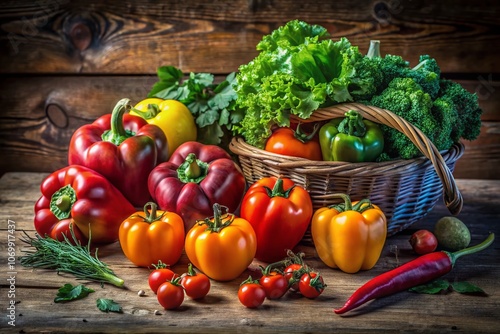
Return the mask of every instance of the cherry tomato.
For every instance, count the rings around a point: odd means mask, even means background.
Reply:
[[[181,282],[187,296],[188,296],[192,299],[200,299],[206,296],[209,291],[211,286],[210,279],[205,274],[201,273],[196,273],[193,268],[191,262],[188,266],[188,273],[182,277]]]
[[[308,273],[304,273],[301,278],[299,282],[299,290],[301,294],[307,298],[313,299],[318,297],[324,290],[325,286],[322,276],[315,272],[310,272]]]
[[[250,277],[242,283],[238,291],[238,299],[245,307],[250,308],[256,308],[263,304],[266,297],[266,293],[264,289],[258,282],[254,280]]]
[[[292,264],[288,266],[287,266],[284,271],[284,276],[287,281],[289,285],[289,289],[293,291],[299,291],[299,280],[302,275],[300,273],[303,267],[301,264]]]
[[[161,306],[168,310],[174,309],[179,307],[183,303],[184,299],[184,290],[179,282],[180,277],[176,277],[174,280],[165,282],[161,284],[157,291],[157,299]]]
[[[260,285],[264,288],[266,295],[267,299],[278,299],[282,297],[288,290],[288,281],[283,274],[273,271],[272,272],[264,274],[259,280]]]
[[[438,241],[434,234],[427,230],[418,230],[417,232],[413,233],[409,240],[410,245],[411,244],[412,248],[417,254],[421,255],[429,253],[435,251],[438,245]]]
[[[153,270],[150,274],[148,278],[148,282],[150,287],[152,291],[156,294],[158,289],[160,285],[177,277],[177,274],[171,270],[165,267],[157,267],[157,269]]]

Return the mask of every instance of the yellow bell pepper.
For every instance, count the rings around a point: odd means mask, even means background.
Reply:
[[[158,98],[148,98],[139,102],[130,112],[131,115],[139,116],[145,119],[150,124],[154,124],[161,128],[167,137],[169,156],[183,143],[189,141],[195,141],[197,138],[197,127],[193,116],[189,109],[182,103],[176,100],[165,100]]]
[[[334,194],[338,197],[343,198],[344,202],[338,205],[320,208],[314,212],[311,224],[311,233],[316,250],[321,260],[330,267],[339,269],[347,273],[355,273],[361,270],[368,270],[374,267],[380,257],[387,235],[387,221],[384,213],[367,199],[351,203],[349,196],[344,194]]]

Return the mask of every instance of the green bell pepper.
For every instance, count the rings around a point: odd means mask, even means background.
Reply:
[[[322,126],[319,133],[320,144],[322,152],[323,160],[328,161],[367,162],[375,161],[383,151],[384,143],[384,139],[383,132],[376,123],[365,119],[357,112],[353,110],[350,110],[345,114],[346,118],[336,118],[331,120]]]

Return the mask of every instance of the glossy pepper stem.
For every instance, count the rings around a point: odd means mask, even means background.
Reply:
[[[453,267],[457,259],[464,255],[467,255],[475,253],[483,250],[490,246],[493,243],[494,239],[494,233],[490,233],[490,235],[481,243],[477,245],[466,248],[455,252],[449,253],[447,252],[451,260],[452,264]]]
[[[58,220],[69,218],[71,214],[71,210],[73,205],[77,200],[75,191],[70,185],[66,185],[60,189],[51,196],[50,205],[50,210]]]
[[[206,218],[203,220],[198,222],[198,224],[205,224],[208,226],[207,229],[208,230],[215,233],[219,233],[223,229],[230,225],[234,220],[234,215],[227,212],[228,208],[217,203],[213,204],[213,210],[214,214],[213,217]],[[222,214],[222,208],[226,211]]]
[[[158,221],[162,219],[165,213],[165,212],[158,216],[157,211],[158,208],[156,203],[152,202],[149,202],[145,204],[144,209],[145,217],[143,217],[144,221],[150,224],[156,221]]]
[[[342,198],[344,202],[344,203],[339,204],[335,204],[329,207],[330,208],[335,208],[340,214],[340,212],[349,211],[356,211],[360,213],[362,213],[367,210],[369,209],[373,209],[374,208],[369,199],[362,199],[362,200],[358,202],[353,206],[350,198],[347,194],[337,193],[338,194],[333,194],[332,197]]]
[[[125,140],[130,137],[134,136],[133,132],[128,131],[124,128],[123,119],[125,112],[130,110],[130,99],[124,98],[119,101],[114,108],[111,115],[111,119],[110,123],[111,129],[106,131],[102,134],[102,140],[110,142],[118,146]]]
[[[349,110],[349,111],[345,113],[345,117],[343,121],[339,124],[338,131],[341,133],[346,134],[351,136],[362,137],[366,134],[366,127],[363,121],[363,117],[357,112],[353,110]]]
[[[265,186],[263,187],[269,197],[282,197],[287,198],[290,196],[290,192],[292,191],[295,186],[296,185],[294,185],[287,190],[285,192],[283,184],[283,180],[280,176],[274,185],[272,191],[269,187]]]
[[[156,117],[161,111],[157,103],[147,104],[147,110],[143,111],[133,107],[130,109],[146,120],[150,120]]]
[[[341,308],[333,310],[337,314],[342,314],[354,309],[371,300],[391,295],[428,282],[438,278],[450,272],[453,268],[456,260],[462,256],[478,252],[493,244],[495,234],[491,233],[486,240],[479,244],[453,253],[442,251],[425,254],[399,267],[384,273],[372,279],[356,290],[353,294]]]
[[[208,164],[196,158],[196,155],[193,153],[189,153],[185,160],[179,167],[177,170],[179,180],[185,183],[193,182],[198,184],[207,176],[208,172]]]

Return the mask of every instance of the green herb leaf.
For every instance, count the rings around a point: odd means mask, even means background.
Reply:
[[[437,294],[448,289],[450,287],[450,283],[445,280],[439,279],[426,284],[417,286],[409,289],[410,293],[411,292],[426,294]]]
[[[471,283],[467,282],[452,282],[451,285],[452,289],[458,293],[467,294],[486,295],[486,293],[479,287]]]
[[[109,283],[119,287],[123,286],[124,282],[121,278],[117,277],[107,264],[99,260],[97,247],[91,254],[91,239],[90,235],[87,245],[83,245],[78,241],[72,228],[71,231],[71,240],[63,233],[63,242],[49,237],[42,237],[36,233],[34,237],[30,237],[25,231],[22,239],[20,240],[35,249],[33,250],[25,250],[26,254],[19,258],[21,265],[28,267],[34,268],[53,269],[59,273],[68,273],[73,275],[78,279]]]
[[[117,303],[110,299],[105,299],[99,298],[101,299],[97,299],[96,304],[100,311],[108,313],[109,312],[123,313],[122,308],[118,303]]]
[[[72,284],[67,283],[62,287],[58,289],[58,293],[54,301],[56,303],[69,301],[74,300],[81,299],[85,297],[90,293],[94,292],[94,290],[86,287],[82,285],[73,286]]]
[[[158,75],[159,81],[153,85],[153,86],[147,97],[155,97],[165,99],[172,99],[177,100],[185,104],[195,118],[198,129],[198,140],[206,144],[210,144],[219,145],[225,135],[229,136],[233,125],[240,121],[243,117],[242,113],[236,109],[236,100],[237,96],[233,86],[236,78],[236,74],[232,73],[227,76],[225,80],[218,84],[214,84],[214,75],[210,73],[195,73],[191,72],[187,78],[183,81],[182,71],[172,66],[163,66],[158,69]]]

